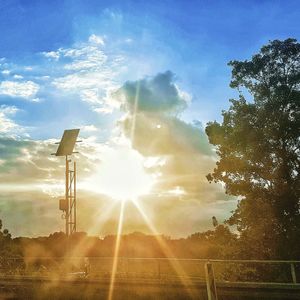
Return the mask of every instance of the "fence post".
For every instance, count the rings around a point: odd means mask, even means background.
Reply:
[[[296,274],[295,270],[295,266],[294,263],[291,263],[291,270],[292,280],[295,285],[297,282]]]
[[[160,281],[161,278],[161,271],[160,260],[159,259],[157,260],[158,266],[158,277]]]
[[[212,263],[208,261],[205,265],[205,270],[206,280],[207,290],[208,300],[218,300],[216,286],[214,272],[213,268]]]

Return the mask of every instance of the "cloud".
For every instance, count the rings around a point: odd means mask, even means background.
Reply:
[[[106,62],[107,58],[107,57],[104,53],[99,47],[98,45],[88,45],[80,48],[66,49],[61,50],[62,55],[65,57],[69,57],[73,60],[72,61],[71,63],[65,64],[64,68],[67,70],[72,70],[76,71],[81,70],[99,70],[100,67]]]
[[[27,184],[35,189],[38,185],[49,184],[56,184],[59,182],[63,183],[64,178],[62,175],[64,172],[64,160],[54,156],[51,156],[51,153],[55,153],[58,146],[54,143],[58,140],[49,140],[35,141],[23,138],[19,139],[7,136],[2,136],[0,139],[0,156],[2,160],[0,167],[0,189],[9,184],[16,184],[22,187],[22,184]],[[78,167],[82,179],[88,177],[92,171],[96,168],[95,164],[100,163],[98,151],[102,146],[88,139],[83,139],[82,143],[78,144],[77,149],[80,153],[73,157],[76,158],[81,162]]]
[[[32,236],[45,235],[55,231],[64,230],[64,222],[61,218],[61,212],[58,208],[58,199],[64,195],[64,159],[49,155],[56,150],[55,140],[37,141],[0,137],[0,214],[7,228],[15,235],[28,235]],[[111,146],[98,144],[90,137],[77,145],[78,154],[71,157],[77,160],[77,168],[79,180],[78,185],[78,209],[77,213],[80,225],[79,230],[87,231],[92,234],[108,234],[115,233],[115,226],[118,220],[119,212],[119,205],[110,213],[104,214],[115,203],[112,199],[99,192],[99,184],[96,180],[93,191],[84,187],[85,182],[92,183],[89,179],[92,173],[94,175],[106,158],[106,154],[114,150]],[[131,227],[137,225],[136,230],[141,229],[137,223],[129,221]]]
[[[42,137],[46,134],[40,119],[47,124],[46,133],[55,135],[63,128],[72,124],[85,124],[82,128],[83,136],[90,136],[76,146],[79,153],[75,155],[78,162],[78,194],[80,201],[79,217],[82,230],[87,230],[102,221],[104,226],[95,228],[89,232],[103,234],[114,233],[118,219],[118,211],[104,216],[103,211],[114,201],[104,194],[97,176],[95,182],[91,180],[93,175],[97,175],[107,161],[107,152],[120,150],[120,144],[116,141],[121,138],[130,140],[133,148],[143,155],[145,171],[157,179],[149,195],[138,200],[144,203],[150,216],[160,232],[177,235],[188,234],[194,231],[209,218],[203,213],[199,221],[199,211],[204,207],[208,208],[205,214],[211,214],[213,205],[225,199],[221,186],[208,185],[205,176],[215,165],[215,157],[200,123],[189,123],[182,120],[181,116],[191,101],[191,96],[176,84],[176,76],[169,71],[134,81],[128,81],[121,86],[123,73],[127,72],[126,65],[130,65],[130,61],[124,61],[123,55],[107,54],[107,40],[99,36],[91,35],[86,42],[76,44],[69,48],[61,48],[39,55],[38,62],[25,70],[24,66],[8,66],[12,71],[0,86],[0,94],[21,97],[33,101],[39,97],[44,100],[37,106],[42,115],[36,118],[36,106],[28,102],[22,103],[22,108],[37,127],[32,130],[36,137]],[[18,125],[18,108],[13,106],[0,106],[0,195],[5,203],[0,205],[0,209],[10,221],[9,226],[18,234],[45,234],[58,229],[58,224],[63,225],[56,201],[64,192],[64,160],[50,155],[56,148],[53,140],[30,140],[25,135],[25,129]],[[127,207],[124,228],[129,231],[146,229],[145,223],[134,208]],[[104,114],[117,110],[118,114],[99,118],[89,110]],[[118,128],[114,128],[115,121],[122,113]],[[38,229],[41,215],[45,221]],[[23,123],[27,124],[28,119],[21,115]],[[166,217],[166,213],[173,220],[171,225]],[[93,187],[89,190],[85,187],[88,182]],[[31,222],[27,230],[22,224]],[[62,103],[65,99],[73,103]],[[191,222],[185,222],[185,218],[190,218]],[[96,124],[101,124],[100,132]],[[18,202],[22,203],[14,210]],[[101,145],[98,140],[105,141]],[[5,99],[9,105],[10,99]]]
[[[1,105],[0,108],[0,136],[8,136],[13,137],[24,134],[24,129],[11,119],[18,111],[18,109],[14,106]]]
[[[88,132],[97,132],[99,130],[96,126],[92,125],[87,125],[79,127],[81,128],[81,131]]]
[[[126,82],[120,90],[115,95],[115,97],[120,97],[124,110],[128,110],[132,114],[136,108],[139,112],[156,113],[171,113],[183,111],[187,106],[187,102],[182,93],[181,93],[173,82],[174,76],[172,72],[168,71],[164,73],[160,73],[153,77],[144,79],[134,82]]]
[[[126,82],[114,95],[122,104],[121,106],[126,114],[120,122],[121,128],[126,137],[130,139],[133,147],[145,157],[153,158],[157,158],[157,164],[153,163],[148,169],[149,172],[153,172],[159,174],[155,187],[153,192],[157,195],[174,195],[190,201],[195,200],[203,202],[211,202],[216,201],[216,194],[222,189],[218,186],[213,186],[208,183],[205,177],[215,165],[215,154],[202,127],[197,122],[193,123],[187,123],[180,119],[180,113],[184,111],[190,98],[187,93],[180,91],[174,82],[175,76],[169,71],[164,73],[160,73],[155,76],[133,82]],[[181,193],[172,193],[172,191],[181,191]]]
[[[23,79],[23,76],[21,75],[16,74],[12,77],[15,79]]]
[[[51,174],[56,169],[54,163],[48,159],[51,153],[49,153],[53,147],[49,141],[35,141],[23,139],[18,139],[10,137],[0,137],[0,147],[1,157],[4,162],[0,167],[0,182],[2,183],[1,187],[10,184],[16,184],[16,186],[24,184],[30,184],[35,185],[53,177]]]
[[[89,38],[89,42],[102,45],[103,47],[105,44],[104,39],[101,37],[94,34],[92,34]]]
[[[37,84],[32,81],[24,81],[22,82],[10,81],[6,80],[8,81],[2,81],[0,84],[0,95],[4,95],[12,97],[18,97],[23,98],[28,100],[32,100],[35,96],[39,90],[39,85]]]
[[[121,123],[126,136],[132,140],[134,146],[138,148],[141,153],[146,156],[154,156],[171,155],[175,152],[179,154],[193,153],[211,156],[213,153],[212,149],[203,130],[198,126],[184,122],[175,116],[169,115],[163,115],[158,112],[157,114],[152,113],[147,113],[138,111],[136,114],[129,114]]]
[[[51,59],[58,60],[60,56],[59,52],[55,51],[50,51],[48,52],[42,52],[42,54],[46,57]]]
[[[59,61],[59,70],[60,74],[53,79],[52,85],[65,94],[72,93],[78,95],[82,101],[87,102],[95,112],[104,113],[110,112],[115,108],[114,104],[111,100],[110,93],[119,86],[116,79],[122,70],[121,66],[123,63],[123,57],[119,55],[107,55],[103,49],[104,43],[104,39],[93,34],[89,38],[87,42],[78,44],[70,48],[61,48],[56,51],[42,53],[45,57]]]
[[[6,69],[0,72],[4,75],[9,75],[10,74],[10,70],[9,70]]]

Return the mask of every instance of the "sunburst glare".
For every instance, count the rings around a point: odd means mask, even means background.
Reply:
[[[138,197],[149,193],[154,183],[154,177],[146,172],[144,166],[144,160],[143,156],[129,146],[122,146],[116,149],[109,148],[104,154],[104,156],[96,174],[93,176],[86,182],[85,187],[93,191],[107,195],[116,200],[122,200],[137,199]]]

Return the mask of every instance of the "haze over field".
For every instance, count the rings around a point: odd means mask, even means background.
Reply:
[[[147,213],[147,217],[159,233],[179,237],[212,228],[211,218],[214,214],[220,222],[229,217],[232,210],[236,207],[237,199],[226,195],[221,185],[207,182],[206,176],[215,166],[217,156],[204,131],[207,122],[221,119],[221,111],[229,107],[228,99],[239,95],[229,87],[231,69],[226,65],[230,59],[246,60],[271,39],[299,38],[300,28],[294,20],[299,19],[298,1],[264,1],[219,1],[215,3],[200,1],[101,1],[14,1],[0,2],[0,25],[2,41],[0,45],[0,217],[13,236],[38,236],[65,229],[58,208],[58,199],[64,195],[64,160],[51,156],[64,129],[80,128],[82,142],[76,146],[78,167],[78,230],[101,236],[117,232],[121,203],[124,203],[123,233],[136,231],[151,232],[149,225],[133,201]]]

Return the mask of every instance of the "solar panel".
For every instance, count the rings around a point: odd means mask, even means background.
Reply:
[[[62,156],[71,155],[73,152],[74,147],[79,133],[80,129],[72,129],[68,130],[65,130],[63,134],[62,138],[60,142],[56,153],[54,154],[57,156]]]

